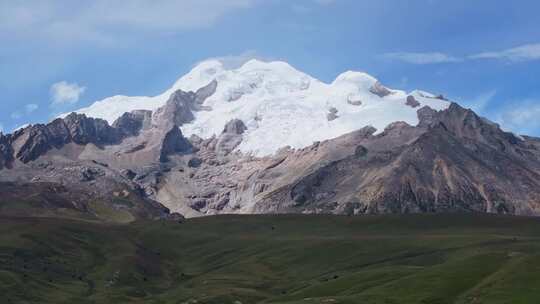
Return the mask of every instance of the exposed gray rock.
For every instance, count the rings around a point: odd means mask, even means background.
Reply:
[[[195,134],[192,134],[189,138],[189,140],[192,144],[199,145],[203,142],[203,139]]]
[[[369,91],[373,94],[374,94],[382,98],[391,94],[393,93],[387,88],[377,81],[370,89]]]
[[[419,126],[422,127],[427,127],[433,125],[436,121],[437,111],[427,106],[424,106],[417,111],[417,113],[419,120]]]
[[[362,101],[359,99],[353,99],[350,97],[348,97],[347,102],[347,103],[351,105],[358,106],[362,105]]]
[[[224,128],[223,133],[233,134],[240,135],[244,133],[247,129],[247,128],[242,120],[237,119],[233,119],[226,124]]]
[[[45,125],[34,125],[31,129],[27,130],[16,138],[18,147],[17,151],[14,151],[16,158],[25,163],[36,159],[55,146],[61,146],[69,141],[69,137],[64,140],[59,137],[53,137]]]
[[[226,124],[222,133],[217,139],[215,146],[215,151],[218,156],[226,156],[231,152],[241,143],[242,139],[242,134],[248,129],[245,125],[242,120],[237,119],[233,119]]]
[[[420,104],[417,100],[416,100],[414,96],[410,95],[408,95],[406,101],[406,105],[411,106],[409,107],[415,108],[421,105]]]
[[[51,144],[48,139],[45,130],[45,126],[41,125],[37,125],[26,133],[22,134],[22,132],[18,132],[16,139],[18,139],[20,143],[18,145],[20,148],[18,150],[13,152],[16,153],[16,158],[24,162],[28,162],[35,159],[46,152],[51,148]]]
[[[126,136],[135,136],[139,134],[142,130],[146,130],[151,127],[152,112],[144,110],[137,110],[127,113],[125,113],[114,122],[112,126],[117,129]]]
[[[184,137],[180,129],[176,125],[172,127],[170,131],[165,134],[161,147],[160,157],[160,161],[164,162],[168,161],[168,156],[175,153],[186,154],[192,152],[192,146],[190,142],[186,139]]]
[[[0,205],[9,204],[16,202],[24,203],[30,207],[14,210],[1,209],[0,214],[9,215],[15,210],[17,216],[35,216],[60,217],[67,216],[71,218],[81,216],[86,219],[96,218],[107,221],[130,221],[140,218],[151,219],[166,218],[170,211],[162,205],[148,198],[142,196],[139,186],[120,175],[116,169],[106,166],[102,166],[91,161],[68,161],[57,158],[46,160],[53,151],[49,151],[47,155],[43,156],[37,161],[23,165],[15,163],[13,168],[0,170]],[[121,193],[124,200],[119,202],[115,193]],[[120,217],[115,216],[116,211]],[[108,210],[105,214],[102,210]]]
[[[448,99],[443,96],[445,95],[440,94],[434,97],[437,99],[448,101]]]
[[[195,96],[196,94],[195,101],[197,104],[202,105],[206,99],[214,94],[217,88],[218,84],[219,83],[215,80],[214,80],[204,87],[201,88],[196,91]]]
[[[358,145],[355,150],[355,154],[354,152],[355,157],[360,158],[366,157],[368,153],[368,149],[365,147],[361,145]]]
[[[332,121],[338,118],[339,116],[337,115],[338,111],[335,107],[331,107],[329,110],[329,113],[327,113],[327,119],[328,121]]]
[[[0,170],[4,169],[5,168],[9,168],[13,160],[13,149],[10,142],[10,137],[6,136],[0,132]]]
[[[187,165],[189,166],[187,167],[195,168],[199,167],[202,164],[203,160],[197,157],[193,157],[189,159]]]
[[[153,114],[152,120],[154,125],[163,130],[168,130],[172,125],[181,126],[194,120],[194,111],[209,110],[202,105],[207,98],[214,94],[218,84],[215,79],[206,86],[196,91],[198,92],[187,92],[180,90],[178,90],[171,95],[164,106],[155,111]]]
[[[15,133],[12,139],[13,152],[16,158],[25,163],[36,159],[51,149],[56,148],[58,149],[69,143],[74,143],[80,145],[86,145],[91,143],[98,146],[117,144],[121,140],[122,136],[118,130],[108,125],[106,121],[99,119],[89,118],[84,115],[72,113],[63,119],[56,119],[47,125],[37,124]]]
[[[71,113],[63,119],[64,124],[68,131],[72,142],[82,145],[90,143],[98,145],[102,145],[118,143],[121,137],[117,129],[110,126],[105,120],[86,117],[86,115],[82,114]],[[49,129],[54,137],[62,137],[67,136],[63,129],[58,121],[58,128],[49,128]],[[57,133],[54,131],[60,131]]]
[[[159,108],[153,115],[153,124],[163,130],[169,130],[173,125],[182,126],[183,124],[191,122],[194,118],[193,110],[195,110],[196,94],[192,92],[185,92],[181,90],[178,90],[172,94],[166,103],[164,107]]]
[[[119,172],[123,175],[123,176],[130,180],[132,180],[138,175],[132,170],[128,169],[124,169]]]
[[[472,112],[454,104],[447,110],[437,112],[424,110],[424,123],[422,127],[415,127],[400,123],[392,124],[379,135],[360,140],[353,157],[347,157],[325,162],[311,169],[309,173],[298,179],[292,187],[286,184],[280,189],[275,189],[257,204],[255,209],[261,212],[267,207],[276,212],[293,212],[297,210],[310,213],[342,213],[348,210],[353,213],[393,213],[466,211],[523,214],[538,214],[538,207],[530,205],[540,194],[535,191],[540,183],[540,167],[537,149],[521,141],[515,141],[511,134],[502,131],[496,126],[486,122]],[[525,165],[532,171],[522,171],[518,168]],[[483,155],[480,162],[478,155]],[[321,145],[316,153],[320,153]]]
[[[95,180],[96,178],[100,176],[104,176],[105,174],[102,170],[98,168],[88,167],[82,167],[79,169],[80,179],[78,179],[82,182],[86,182]]]
[[[436,111],[428,107],[418,109],[419,124],[415,127],[403,122],[392,123],[381,132],[369,127],[300,149],[284,148],[274,155],[260,158],[238,152],[234,153],[247,129],[242,120],[232,120],[225,125],[222,134],[208,138],[193,136],[186,140],[176,122],[186,123],[217,87],[216,81],[196,93],[176,91],[164,107],[152,114],[142,111],[124,115],[110,127],[101,121],[73,115],[65,120],[56,120],[48,125],[36,125],[6,136],[0,134],[0,180],[20,180],[32,182],[57,182],[68,190],[88,192],[88,200],[113,195],[116,200],[136,193],[139,199],[161,202],[173,211],[192,216],[226,213],[323,213],[348,214],[473,211],[533,215],[540,215],[540,139],[527,137],[519,138],[503,131],[497,125],[456,104],[443,111]],[[419,108],[418,101],[407,97],[408,106]],[[337,109],[329,109],[329,114],[337,115]],[[389,93],[379,88],[382,97]]]
[[[44,137],[45,135],[52,146],[57,148],[61,147],[67,143],[71,142],[71,138],[72,136],[70,128],[75,129],[75,119],[71,119],[71,123],[69,127],[65,120],[61,119],[56,119],[53,121],[44,128],[42,126],[36,125],[33,126],[28,129],[31,133],[34,128],[42,131]]]

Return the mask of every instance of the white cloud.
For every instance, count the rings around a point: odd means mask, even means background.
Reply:
[[[444,63],[461,62],[466,60],[493,59],[506,60],[512,62],[519,62],[535,60],[540,60],[540,43],[532,43],[500,51],[488,51],[476,54],[470,55],[464,58],[456,57],[448,54],[437,52],[399,52],[383,54],[383,58],[414,64],[427,64]]]
[[[35,111],[39,108],[39,105],[32,103],[33,104],[29,104],[25,105],[25,109],[26,113],[31,113]]]
[[[537,118],[540,117],[540,100],[529,99],[508,103],[505,108],[498,110],[498,114],[494,118],[495,121],[501,125],[503,129],[512,131],[521,134],[531,134],[537,132],[540,128],[540,120]]]
[[[418,52],[395,52],[393,53],[389,53],[383,54],[383,58],[387,59],[392,60],[400,61],[413,64],[430,64],[443,63],[458,62],[463,60],[444,53],[434,52],[428,52],[424,53]]]
[[[211,27],[222,16],[237,10],[249,8],[255,4],[256,0],[165,0],[158,1],[148,0],[128,0],[62,1],[52,0],[34,1],[0,1],[0,37],[15,39],[28,39],[28,37],[36,37],[72,43],[76,41],[85,41],[101,43],[119,43],[118,39],[134,34],[148,33],[155,34],[166,34],[189,29]]]
[[[535,44],[529,44],[505,50],[492,52],[485,52],[477,54],[470,56],[471,59],[503,59],[516,62],[521,61],[540,60],[540,43]]]
[[[50,92],[52,101],[52,105],[74,104],[78,102],[81,95],[85,92],[86,88],[82,86],[80,86],[76,83],[69,83],[65,81],[61,81],[51,85]]]

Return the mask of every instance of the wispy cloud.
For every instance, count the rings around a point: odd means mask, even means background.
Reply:
[[[27,113],[31,113],[35,111],[39,108],[39,105],[33,103],[25,105],[25,112]]]
[[[462,61],[461,59],[444,53],[436,52],[428,52],[424,53],[420,52],[396,52],[390,53],[383,54],[383,58],[390,60],[400,61],[402,62],[414,64],[426,64],[447,63],[458,62]]]
[[[488,108],[488,107],[495,96],[496,96],[497,92],[496,90],[489,90],[491,91],[484,92],[475,97],[471,99],[464,100],[463,103],[465,106],[469,107],[477,113],[480,114],[484,114]]]
[[[146,33],[159,34],[168,33],[213,26],[219,18],[231,12],[253,6],[257,0],[184,0],[180,1],[172,0],[153,1],[149,0],[124,0],[66,1],[44,0],[42,1],[0,1],[0,37],[15,39],[41,38],[72,43],[78,41],[86,41],[94,43],[114,43],[130,34],[138,35]]]
[[[488,52],[484,52],[477,54],[469,56],[469,58],[474,59],[500,59],[512,61],[521,61],[540,60],[540,43],[535,44],[529,44],[521,46],[500,51]]]
[[[22,118],[23,115],[22,114],[20,111],[14,111],[16,112],[12,112],[10,116],[12,119],[17,120],[21,118]]]
[[[462,61],[487,59],[504,60],[512,62],[519,62],[536,60],[540,60],[540,43],[533,44],[528,44],[500,51],[487,51],[463,57],[457,57],[449,54],[438,52],[402,52],[386,53],[382,55],[383,58],[413,64],[428,64],[449,63],[464,62]]]
[[[537,118],[540,117],[540,100],[527,99],[508,103],[504,108],[498,109],[498,113],[494,118],[495,121],[500,124],[503,129],[512,131],[521,134],[532,134],[536,132],[540,129],[540,120]]]
[[[10,114],[10,118],[14,120],[18,120],[22,118],[25,114],[29,114],[35,111],[39,108],[39,105],[33,103],[25,105],[23,109],[15,111]]]
[[[540,129],[540,120],[537,119],[540,117],[540,100],[536,99],[528,99],[500,102],[500,100],[496,100],[497,90],[491,90],[482,93],[473,98],[465,99],[460,103],[470,108],[478,114],[488,118],[500,125],[503,130],[520,134],[537,134]]]
[[[54,106],[69,104],[73,104],[78,102],[80,97],[85,91],[87,87],[80,86],[76,83],[69,83],[65,81],[61,81],[53,84],[50,89],[50,93],[53,107]]]

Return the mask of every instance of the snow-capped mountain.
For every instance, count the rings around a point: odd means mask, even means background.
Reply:
[[[331,83],[327,84],[297,70],[285,62],[264,62],[257,60],[250,60],[237,69],[226,69],[219,60],[209,60],[199,64],[179,80],[168,90],[162,94],[154,97],[139,97],[117,96],[104,99],[76,112],[92,117],[105,119],[111,124],[124,113],[136,110],[156,110],[164,105],[172,93],[178,90],[189,91],[196,91],[215,81],[217,85],[211,95],[205,99],[201,111],[194,112],[195,120],[181,127],[183,134],[188,136],[194,134],[202,138],[207,138],[221,133],[226,123],[233,119],[242,120],[247,127],[242,143],[237,147],[240,151],[260,156],[273,154],[282,147],[303,148],[315,142],[330,139],[371,125],[381,132],[388,125],[397,121],[402,121],[415,126],[418,122],[417,110],[425,105],[435,110],[442,110],[448,108],[449,102],[426,92],[414,91],[409,94],[403,91],[387,89],[373,77],[365,73],[349,71],[340,75]]]
[[[108,208],[129,212],[133,218],[168,217],[163,207],[189,217],[225,213],[315,213],[356,214],[467,211],[529,215],[540,215],[540,139],[526,136],[518,137],[501,129],[495,124],[456,104],[423,91],[404,92],[387,88],[366,73],[345,72],[328,84],[300,72],[283,62],[264,62],[253,60],[236,69],[227,69],[218,61],[207,61],[200,64],[161,95],[153,97],[111,97],[46,124],[31,125],[5,135],[0,133],[0,182],[31,184],[38,183],[53,184],[62,204],[43,207],[61,210],[67,205],[85,213],[92,209],[87,202],[100,201]],[[121,204],[121,197],[140,202],[131,207]],[[31,188],[37,191],[50,191],[41,187]]]

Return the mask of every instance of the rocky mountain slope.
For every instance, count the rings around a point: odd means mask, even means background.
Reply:
[[[367,74],[355,72],[343,73],[332,84],[325,84],[282,63],[249,62],[237,69],[227,71],[220,62],[211,61],[200,64],[162,95],[154,97],[113,97],[57,119],[46,125],[32,125],[8,135],[0,135],[0,182],[14,184],[53,184],[63,186],[68,193],[84,193],[83,197],[68,202],[75,207],[97,199],[113,210],[126,210],[132,215],[146,217],[167,216],[167,209],[190,217],[223,213],[313,213],[358,214],[468,211],[529,215],[540,215],[540,140],[532,137],[519,137],[500,129],[497,125],[442,97],[419,91],[409,93],[389,89]],[[118,202],[119,196],[124,202],[135,199],[138,203],[127,207]]]
[[[226,69],[221,62],[212,60],[201,63],[175,83],[172,88],[160,95],[153,97],[138,97],[116,96],[97,102],[87,108],[76,111],[88,116],[105,119],[111,124],[124,113],[141,109],[153,111],[164,106],[171,95],[179,90],[196,94],[198,99],[194,103],[192,117],[183,121],[182,132],[187,136],[196,135],[204,139],[220,134],[225,124],[232,119],[239,119],[243,121],[247,129],[238,148],[242,153],[251,153],[257,156],[265,156],[273,154],[282,147],[303,148],[315,142],[334,138],[369,125],[374,127],[381,132],[389,124],[396,121],[404,121],[415,126],[418,122],[416,111],[423,106],[428,106],[436,110],[446,109],[451,103],[426,92],[415,91],[408,94],[404,91],[388,89],[376,79],[366,73],[349,71],[340,75],[331,83],[327,84],[297,70],[283,62],[263,62],[255,60],[249,61],[237,69]]]

